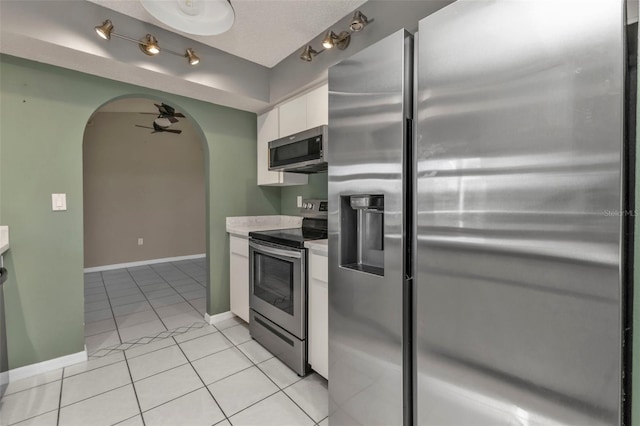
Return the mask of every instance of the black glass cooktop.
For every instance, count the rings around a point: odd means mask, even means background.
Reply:
[[[272,230],[250,232],[249,236],[254,239],[297,248],[304,248],[304,242],[314,240],[327,239],[326,219],[324,221],[316,223],[305,223],[302,228],[295,228]]]

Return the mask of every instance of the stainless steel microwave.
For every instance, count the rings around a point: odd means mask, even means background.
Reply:
[[[324,125],[272,141],[268,143],[269,149],[269,170],[302,173],[308,174],[327,171],[326,154],[327,156],[327,139],[328,127]]]

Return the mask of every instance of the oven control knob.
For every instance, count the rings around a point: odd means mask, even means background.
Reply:
[[[306,209],[307,207],[307,203],[303,203],[303,206],[302,207]]]
[[[313,207],[313,203],[309,203],[308,205],[308,209],[312,209]]]

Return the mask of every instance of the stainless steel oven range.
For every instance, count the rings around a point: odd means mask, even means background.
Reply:
[[[308,372],[307,353],[307,250],[303,247],[306,240],[327,239],[327,200],[305,200],[301,209],[303,223],[301,228],[249,232],[250,335],[302,377]]]

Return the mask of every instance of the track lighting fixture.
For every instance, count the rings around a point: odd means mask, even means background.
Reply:
[[[350,25],[350,30],[353,32],[359,32],[363,30],[369,22],[368,18],[363,14],[360,11],[356,11],[353,16],[352,21]]]
[[[152,34],[146,34],[144,38],[140,40],[137,40],[117,33],[113,31],[114,27],[111,21],[107,19],[102,24],[95,27],[96,33],[102,38],[110,41],[112,36],[135,43],[139,46],[140,50],[147,55],[154,56],[161,52],[165,52],[182,57],[187,58],[189,65],[196,65],[200,62],[200,58],[197,56],[192,48],[187,48],[184,54],[164,48],[161,49],[157,40]]]
[[[328,30],[322,41],[323,50],[316,51],[309,45],[306,46],[300,56],[301,59],[307,62],[311,62],[315,56],[325,51],[335,47],[340,50],[344,50],[350,45],[351,36],[353,33],[362,31],[369,23],[373,22],[373,19],[368,19],[361,11],[356,11],[353,16],[350,23],[350,31],[341,31],[338,35],[332,30]]]
[[[348,46],[350,42],[351,35],[348,31],[343,31],[337,36],[331,29],[326,35],[322,42],[323,47],[326,49],[330,49],[336,47],[340,50],[345,50]]]
[[[104,21],[102,25],[96,26],[95,29],[98,35],[104,39],[109,40],[110,40],[111,36],[111,33],[113,29],[113,25],[111,21],[107,19],[107,20]]]
[[[309,44],[308,46],[306,46],[300,57],[303,61],[311,62],[314,56],[315,56],[319,53],[313,49]]]
[[[144,39],[140,40],[139,46],[143,53],[148,54],[146,55],[152,56],[156,55],[160,52],[160,48],[155,37],[150,34],[147,34]]]
[[[196,65],[200,62],[200,58],[195,54],[192,48],[187,48],[186,51],[186,55],[189,61],[190,65]]]

